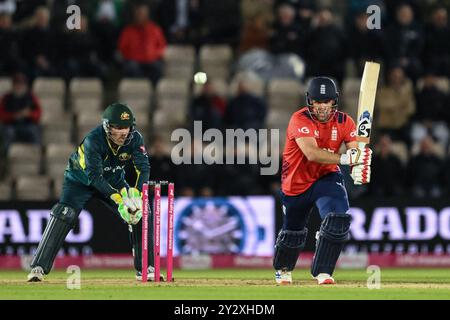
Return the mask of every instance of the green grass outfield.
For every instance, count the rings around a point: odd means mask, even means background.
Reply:
[[[364,270],[337,270],[334,276],[338,283],[333,286],[318,286],[306,269],[300,269],[293,272],[294,283],[290,286],[275,286],[272,270],[250,269],[219,270],[175,270],[175,283],[141,283],[134,280],[134,271],[94,270],[81,270],[81,290],[69,290],[66,286],[68,274],[63,271],[54,271],[41,283],[26,283],[26,271],[0,271],[0,299],[109,299],[202,300],[255,299],[259,300],[286,299],[397,299],[450,299],[450,269],[381,269],[381,289],[367,289],[367,281],[369,274]]]

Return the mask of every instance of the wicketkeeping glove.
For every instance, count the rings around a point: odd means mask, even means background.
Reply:
[[[118,210],[121,216],[127,223],[132,225],[137,224],[140,220],[142,216],[142,203],[140,193],[136,188],[129,188],[127,192],[126,188],[122,188],[119,193],[112,194],[110,198],[118,205]]]
[[[370,166],[372,157],[372,151],[369,147],[365,147],[363,148],[352,148],[347,150],[346,153],[341,155],[340,162],[341,165],[348,165],[350,166],[361,165],[361,164]]]
[[[357,165],[352,167],[351,168],[351,176],[354,181],[354,184],[357,185],[366,184],[370,182],[371,172],[371,166],[369,165]]]

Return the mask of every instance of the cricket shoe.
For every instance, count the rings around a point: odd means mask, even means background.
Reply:
[[[41,282],[44,278],[44,272],[42,268],[43,267],[37,266],[33,268],[32,269],[28,275],[27,277],[27,281],[30,282]]]
[[[332,276],[326,273],[321,273],[314,277],[318,282],[319,285],[332,284],[336,284],[336,283]]]
[[[283,269],[281,270],[277,270],[275,274],[275,279],[277,284],[280,285],[288,285],[292,284],[292,276],[291,272],[286,270],[287,269]]]
[[[148,270],[147,281],[149,282],[153,282],[155,279],[154,267],[153,266],[149,266],[147,270]],[[142,281],[142,275],[141,271],[136,271],[136,280],[138,281]],[[165,278],[163,274],[160,274],[160,281],[165,281]]]

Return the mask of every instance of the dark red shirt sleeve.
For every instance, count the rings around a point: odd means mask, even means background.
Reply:
[[[8,95],[4,95],[1,99],[0,104],[0,121],[3,123],[8,124],[6,123],[11,123],[14,119],[13,117],[14,113],[7,111],[5,105],[5,100],[6,100]]]

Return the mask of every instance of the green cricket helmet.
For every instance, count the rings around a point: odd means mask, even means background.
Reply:
[[[132,111],[128,105],[123,103],[113,103],[107,107],[103,113],[102,118],[102,123],[107,137],[111,139],[110,134],[110,128],[130,128],[130,132],[127,137],[124,144],[125,145],[129,144],[131,141],[135,132],[136,121],[134,115]]]

